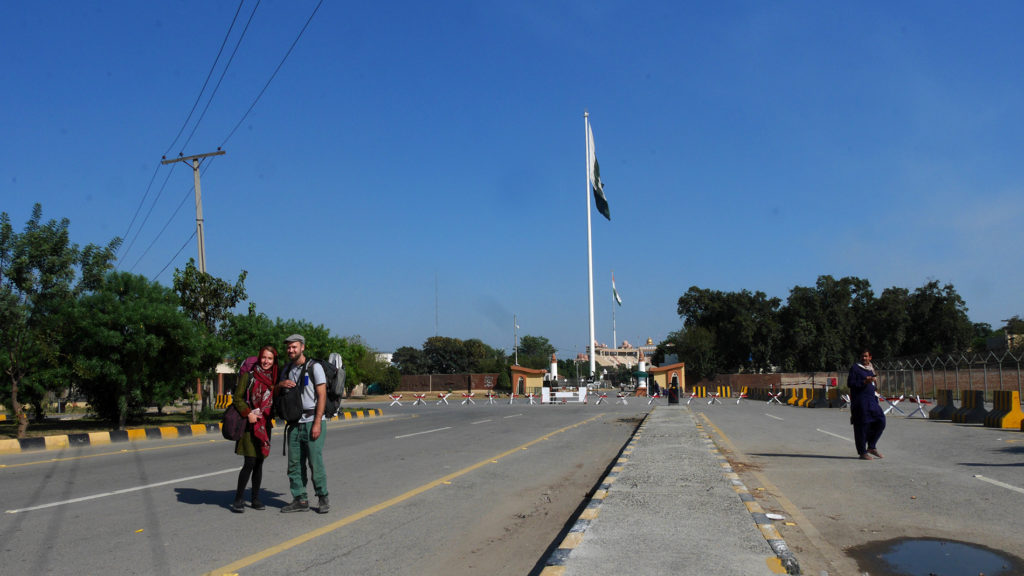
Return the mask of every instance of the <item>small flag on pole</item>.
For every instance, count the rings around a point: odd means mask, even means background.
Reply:
[[[614,277],[614,274],[612,274],[612,281],[613,295],[615,300],[620,307],[622,304],[622,300],[618,293],[616,289]]]
[[[588,177],[593,188],[593,192],[597,209],[604,217],[610,221],[610,212],[608,202],[603,190],[603,182],[601,181],[598,161],[597,161],[593,134],[588,121],[587,125],[588,147]]]

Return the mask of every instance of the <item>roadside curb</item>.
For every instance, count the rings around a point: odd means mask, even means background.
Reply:
[[[786,574],[797,575],[802,573],[797,559],[790,549],[774,524],[734,470],[713,436],[706,431],[702,423],[694,419],[695,424],[703,437],[708,449],[719,462],[724,477],[732,486],[748,511],[749,511],[756,526],[774,552]]]
[[[545,561],[545,567],[540,571],[539,576],[560,576],[564,573],[571,553],[583,540],[584,534],[593,521],[597,519],[600,512],[601,505],[613,485],[617,480],[620,473],[634,451],[634,444],[641,433],[647,422],[648,413],[644,413],[644,421],[639,424],[623,448],[615,462],[600,481],[598,486],[566,535],[555,550],[551,552]]]
[[[115,443],[162,439],[219,434],[222,424],[216,423],[129,429],[104,432],[85,433],[37,437],[20,439],[0,439],[0,454],[11,454],[47,450],[58,450],[66,448],[105,445]],[[332,417],[330,421],[346,420],[382,416],[382,409],[366,409],[365,410],[347,411],[338,416]],[[283,426],[284,422],[275,419],[275,426]]]

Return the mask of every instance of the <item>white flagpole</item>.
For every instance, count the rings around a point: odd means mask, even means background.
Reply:
[[[612,272],[613,283],[612,306],[613,334],[612,345],[613,349],[618,349],[617,337],[616,332],[616,306],[617,302],[615,294],[614,279],[614,272]]]
[[[589,306],[589,342],[590,354],[589,363],[590,375],[596,377],[596,357],[595,334],[594,302],[592,248],[590,194],[590,173],[593,167],[589,165],[592,152],[590,148],[590,132],[588,116],[588,112],[584,111],[585,127],[586,159],[587,168],[586,173],[586,192],[585,196],[587,209],[587,230],[588,264]]]

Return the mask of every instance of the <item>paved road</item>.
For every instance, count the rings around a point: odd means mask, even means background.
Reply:
[[[240,462],[228,441],[199,437],[0,456],[0,477],[5,488],[0,496],[0,530],[5,570],[29,574],[222,574],[327,573],[344,574],[525,574],[531,570],[633,433],[647,406],[629,405],[548,406],[506,405],[386,407],[385,417],[330,424],[325,450],[333,510],[328,514],[279,514],[276,509],[289,501],[280,436],[274,435],[274,451],[265,468],[268,510],[232,514],[228,509]]]
[[[895,538],[929,537],[977,544],[1024,558],[1024,432],[890,415],[879,448],[885,459],[868,461],[856,460],[848,412],[831,409],[811,409],[735,401],[713,406],[694,402],[691,408],[768,511],[787,516],[776,525],[798,558],[805,574],[861,574],[850,554],[852,548]]]

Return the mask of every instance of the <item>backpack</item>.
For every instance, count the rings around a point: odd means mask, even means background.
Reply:
[[[224,412],[222,416],[221,429],[223,437],[228,440],[237,441],[241,439],[245,432],[247,421],[238,411],[232,403]]]
[[[331,353],[326,361],[308,357],[307,362],[299,376],[300,380],[304,378],[312,363],[316,363],[320,365],[325,375],[327,388],[326,392],[327,400],[323,414],[328,418],[335,416],[338,411],[345,392],[345,386],[346,374],[341,355],[337,353]],[[301,416],[301,399],[299,410]],[[299,390],[298,386],[291,390]]]

